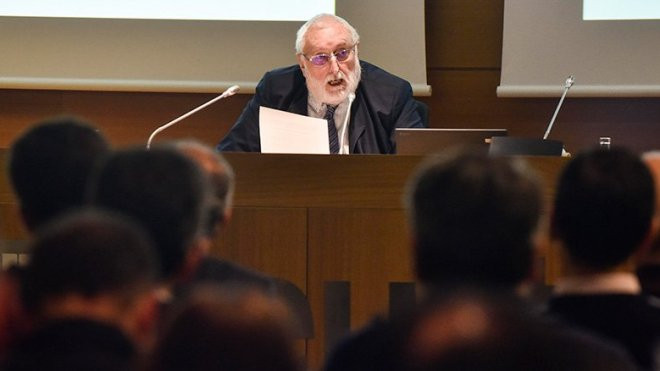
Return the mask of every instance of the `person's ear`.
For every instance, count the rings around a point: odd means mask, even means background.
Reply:
[[[211,248],[212,242],[208,237],[200,236],[195,239],[187,250],[183,265],[178,275],[177,276],[178,280],[185,281],[189,280],[195,273],[204,258],[209,255]]]
[[[233,214],[233,209],[230,207],[226,207],[223,212],[222,227],[224,227],[228,225],[231,218]]]
[[[302,71],[305,72],[305,59],[303,55],[301,54],[297,54],[298,64]]]
[[[133,326],[133,334],[135,341],[141,349],[148,351],[152,348],[155,342],[157,326],[159,322],[160,310],[160,303],[155,292],[149,292],[140,297],[136,305],[135,321]]]

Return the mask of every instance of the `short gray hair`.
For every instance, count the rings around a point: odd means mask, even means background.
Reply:
[[[194,161],[206,174],[211,183],[213,190],[217,205],[222,213],[221,217],[224,219],[229,211],[232,207],[235,184],[235,176],[232,166],[225,160],[223,156],[212,148],[198,141],[191,139],[186,140],[180,140],[173,143],[174,147],[186,156]]]
[[[326,13],[322,13],[315,16],[302,25],[297,32],[295,44],[295,49],[297,54],[301,54],[304,46],[306,34],[309,28],[327,19],[331,19],[341,24],[348,30],[351,35],[352,40],[352,44],[357,44],[359,41],[359,35],[354,27],[349,24],[346,20],[340,17],[333,14]]]

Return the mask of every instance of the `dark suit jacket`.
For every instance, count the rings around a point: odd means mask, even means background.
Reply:
[[[138,355],[132,342],[117,326],[94,320],[82,318],[67,318],[48,321],[39,327],[20,342],[10,355],[1,369],[8,371],[15,371],[38,370],[48,371],[52,370],[95,371],[125,371],[138,370]]]
[[[653,369],[654,361],[660,338],[660,308],[654,300],[644,295],[612,294],[590,294],[580,295],[562,295],[551,298],[548,308],[549,314],[558,317],[568,323],[593,332],[598,335],[620,343],[626,348],[643,369]]]
[[[425,127],[417,111],[417,104],[412,95],[412,89],[408,82],[366,62],[361,61],[362,74],[351,109],[349,129],[349,153],[396,153],[396,148],[393,136],[395,127]],[[299,114],[307,115],[308,93],[303,74],[298,65],[294,65],[267,72],[257,86],[255,94],[246,107],[233,127],[217,146],[217,151],[235,151],[260,152],[259,121],[259,107],[263,106]]]

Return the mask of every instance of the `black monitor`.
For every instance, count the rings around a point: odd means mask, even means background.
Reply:
[[[494,137],[490,144],[489,151],[489,155],[499,155],[503,156],[512,155],[543,156],[562,156],[563,150],[563,144],[561,141],[545,139],[533,138],[507,137]]]
[[[455,128],[429,128],[423,129],[397,128],[395,132],[395,137],[397,148],[397,154],[402,155],[423,155],[441,151],[447,148],[460,145],[473,147],[487,152],[490,144],[491,138],[505,136],[507,135],[507,129],[477,129]]]

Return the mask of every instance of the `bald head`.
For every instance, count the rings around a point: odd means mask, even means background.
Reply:
[[[212,235],[218,223],[222,223],[227,221],[231,214],[235,180],[233,169],[229,163],[217,152],[212,148],[195,140],[188,140],[184,141],[179,141],[174,144],[177,149],[186,156],[196,162],[209,178],[213,189],[214,198],[211,212],[215,214],[210,217],[209,233]]]
[[[652,237],[648,255],[643,257],[642,264],[650,262],[656,263],[660,263],[660,151],[652,151],[644,154],[642,158],[648,167],[653,177],[655,190],[655,210],[652,225]]]
[[[660,197],[657,197],[658,194],[660,194],[660,151],[652,151],[654,152],[649,152],[643,155],[643,159],[649,168],[653,176],[654,180],[656,195],[656,201],[655,212],[656,219],[660,218]]]

